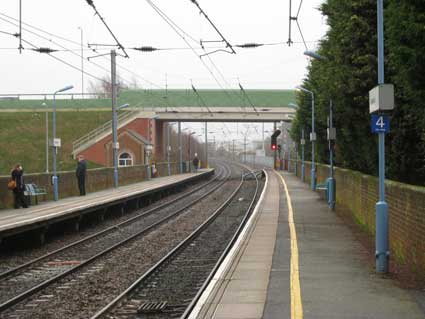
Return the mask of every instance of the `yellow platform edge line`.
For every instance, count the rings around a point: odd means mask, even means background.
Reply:
[[[290,231],[291,243],[291,259],[290,266],[291,264],[290,278],[291,310],[291,319],[303,319],[303,307],[302,302],[300,282],[299,275],[299,256],[296,230],[294,222],[294,217],[291,199],[289,193],[287,185],[282,175],[275,171],[275,173],[279,176],[284,187],[285,192],[287,200],[288,210],[288,223]]]

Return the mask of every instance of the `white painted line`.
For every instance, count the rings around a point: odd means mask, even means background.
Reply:
[[[261,205],[264,199],[266,191],[269,186],[269,178],[267,173],[265,170],[266,176],[266,180],[264,188],[257,204],[251,216],[243,229],[239,235],[237,239],[232,248],[227,255],[204,292],[201,296],[194,308],[190,314],[189,319],[196,319],[203,306],[204,306],[209,297],[216,285],[222,277],[223,273],[227,270],[228,266],[232,263],[238,252],[241,245],[245,239],[246,234],[248,230],[251,226],[255,219]]]

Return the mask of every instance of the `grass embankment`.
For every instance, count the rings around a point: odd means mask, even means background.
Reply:
[[[119,92],[118,105],[128,103],[133,107],[146,107],[159,106],[157,107],[173,106],[198,107],[200,102],[196,94],[191,90],[168,90],[167,94],[162,90],[131,90]],[[286,106],[291,102],[295,102],[295,92],[292,90],[245,90],[250,101],[258,108]],[[246,97],[238,90],[229,90],[225,91],[217,90],[198,90],[198,92],[207,106],[227,107],[228,106],[245,107],[250,107],[250,104]],[[60,96],[57,100],[57,108],[62,109],[66,108],[73,109],[111,109],[111,99],[61,99]],[[46,107],[41,104],[45,102],[50,109],[52,105],[52,100],[0,100],[0,110],[5,109],[25,109],[42,110]]]
[[[45,172],[46,167],[45,142],[45,112],[39,112],[5,113],[3,111],[0,115],[0,175],[8,175],[12,167],[17,163],[21,163],[26,173],[30,173]],[[76,163],[72,156],[72,142],[97,127],[110,120],[111,116],[111,112],[101,111],[76,111],[72,112],[57,112],[57,137],[61,137],[62,145],[58,152],[58,170],[72,170],[76,168]],[[51,138],[52,126],[52,113],[49,113],[49,135]],[[49,170],[52,171],[52,150],[50,147],[49,152]],[[89,162],[89,167],[99,167]]]

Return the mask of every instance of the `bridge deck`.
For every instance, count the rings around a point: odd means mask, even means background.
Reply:
[[[14,209],[2,210],[0,213],[0,239],[15,234],[42,227],[68,219],[78,217],[85,214],[115,205],[156,192],[178,186],[178,185],[212,174],[213,168],[206,170],[200,170],[197,174],[193,173],[189,173],[164,177],[154,178],[150,180],[126,186],[119,187],[118,189],[111,189],[88,194],[82,197],[73,197],[62,199],[57,202],[47,202],[36,206],[32,206],[26,209]]]

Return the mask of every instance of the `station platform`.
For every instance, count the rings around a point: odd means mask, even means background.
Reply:
[[[140,202],[146,197],[152,194],[172,189],[178,187],[183,184],[201,179],[213,174],[215,169],[203,169],[195,173],[188,173],[163,177],[153,178],[149,180],[138,183],[88,194],[86,196],[72,197],[61,199],[56,202],[52,201],[46,202],[24,209],[9,209],[0,211],[0,242],[3,238],[36,229],[41,231],[41,235],[50,225],[67,220],[75,220],[77,229],[79,220],[86,214],[93,213],[97,213],[101,214],[111,207],[120,207],[123,211],[128,208],[136,209],[144,203]]]
[[[425,312],[412,292],[399,288],[392,280],[376,275],[368,259],[365,248],[355,239],[353,233],[319,196],[292,174],[268,170],[267,175],[267,184],[263,192],[259,203],[238,240],[217,272],[192,312],[190,318],[207,319],[213,318],[218,319],[279,319],[285,318],[294,319],[310,318],[315,319],[357,319],[370,318],[376,319],[425,318]]]

